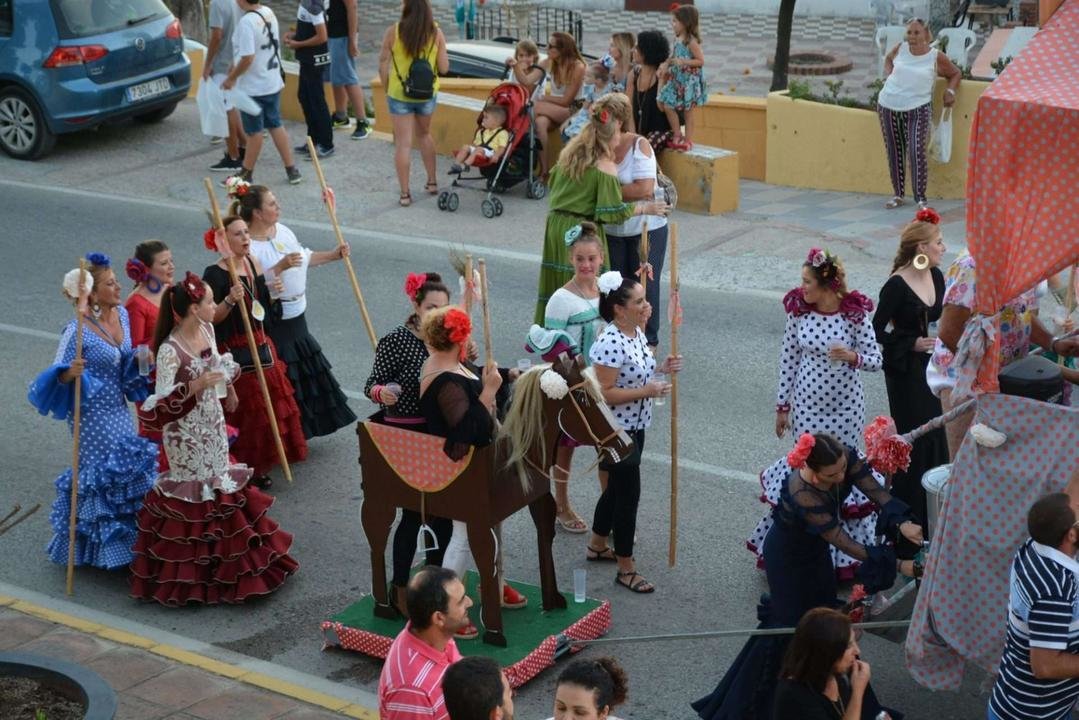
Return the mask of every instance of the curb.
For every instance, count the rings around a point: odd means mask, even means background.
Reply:
[[[0,607],[4,607],[113,642],[141,649],[180,663],[245,684],[271,691],[289,698],[361,720],[378,720],[377,697],[371,693],[272,663],[258,660],[237,653],[80,606],[73,603],[0,582]]]

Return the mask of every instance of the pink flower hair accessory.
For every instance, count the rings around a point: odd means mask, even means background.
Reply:
[[[787,455],[787,461],[791,468],[796,469],[800,469],[806,466],[806,462],[816,442],[816,438],[811,433],[803,433],[798,438],[793,449]]]
[[[819,268],[828,262],[828,255],[823,249],[814,247],[810,249],[807,258],[807,262],[814,267]]]
[[[894,421],[889,416],[878,416],[867,426],[864,432],[864,437],[867,458],[870,464],[876,471],[886,474],[892,474],[909,468],[912,446],[908,441],[898,434]]]

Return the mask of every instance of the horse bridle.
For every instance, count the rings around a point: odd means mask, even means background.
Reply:
[[[597,459],[593,466],[597,463],[604,450],[610,453],[614,462],[619,462],[620,454],[613,448],[605,447],[605,443],[618,436],[622,429],[617,428],[603,438],[598,438],[593,431],[573,392],[586,388],[587,379],[582,381],[568,388],[571,401],[592,441],[597,451]],[[526,454],[524,461],[542,475],[546,476],[548,471],[540,467],[530,458]],[[575,440],[565,429],[561,421],[562,409],[558,415],[558,425],[561,431],[568,437]]]

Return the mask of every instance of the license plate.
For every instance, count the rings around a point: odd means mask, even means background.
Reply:
[[[168,92],[171,88],[171,83],[168,77],[163,77],[154,80],[129,87],[126,92],[129,102],[135,102]]]

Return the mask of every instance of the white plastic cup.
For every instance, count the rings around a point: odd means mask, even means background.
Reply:
[[[583,603],[586,601],[587,579],[587,570],[583,568],[576,568],[574,571],[574,601],[577,603]]]
[[[226,380],[223,378],[214,385],[215,394],[218,399],[223,399],[227,398],[228,393]],[[215,359],[215,360],[211,367],[211,371],[224,373],[225,369],[219,359]]]
[[[402,392],[402,388],[397,382],[392,382],[385,385],[384,388],[387,391],[393,394],[395,398],[400,399]]]
[[[662,394],[653,398],[654,405],[658,406],[662,406],[666,404],[666,396]],[[656,382],[663,383],[667,383],[667,376],[662,373],[655,373],[652,379]]]
[[[826,347],[829,352],[836,349],[847,349],[846,343],[837,339],[832,340],[828,341]],[[835,367],[842,367],[845,363],[843,360],[836,360],[829,357],[831,364]]]
[[[141,344],[136,347],[135,353],[138,364],[138,369],[139,375],[145,377],[150,374],[150,351],[148,346],[144,344]]]
[[[517,368],[520,373],[524,373],[529,371],[532,367],[532,363],[531,359],[527,358],[517,360]]]

